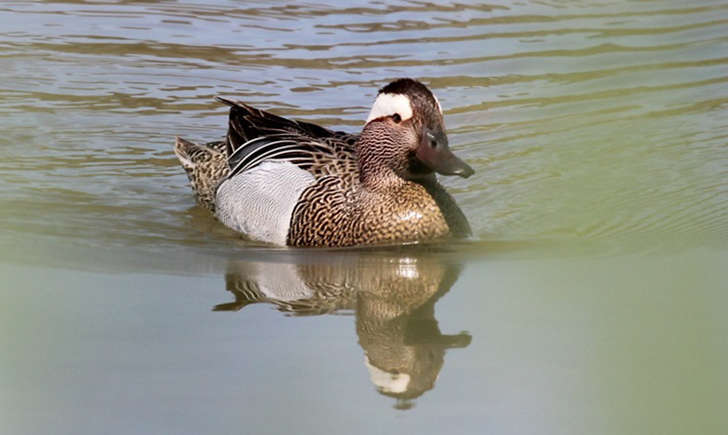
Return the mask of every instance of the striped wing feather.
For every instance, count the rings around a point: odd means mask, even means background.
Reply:
[[[229,177],[238,174],[256,166],[265,160],[276,160],[290,162],[318,177],[328,175],[341,175],[356,176],[358,172],[354,148],[358,135],[332,130],[310,123],[288,119],[252,107],[241,102],[236,102],[218,97],[218,100],[230,106],[229,125],[227,137],[228,161],[231,170]]]

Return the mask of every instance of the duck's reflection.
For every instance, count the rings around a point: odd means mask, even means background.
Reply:
[[[238,310],[251,303],[265,302],[275,305],[279,310],[292,315],[311,315],[348,312],[355,313],[357,334],[365,355],[364,362],[372,382],[380,393],[397,399],[395,408],[410,409],[413,400],[432,388],[444,363],[445,349],[469,346],[472,337],[464,332],[453,335],[442,334],[436,320],[434,307],[437,301],[450,290],[460,273],[461,266],[443,261],[434,255],[370,255],[358,254],[325,258],[322,262],[290,263],[258,262],[240,261],[231,263],[226,278],[226,289],[233,293],[236,301],[216,306],[215,310]]]

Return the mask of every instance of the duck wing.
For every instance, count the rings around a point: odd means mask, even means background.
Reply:
[[[355,144],[358,139],[358,135],[337,131],[333,131],[311,123],[284,118],[253,107],[241,102],[237,102],[218,97],[217,100],[230,106],[229,125],[227,139],[228,162],[231,168],[230,177],[256,166],[264,161],[271,160],[286,161],[292,163],[318,177],[328,175],[358,175],[355,153]]]

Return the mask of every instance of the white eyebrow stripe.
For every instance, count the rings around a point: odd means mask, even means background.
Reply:
[[[432,94],[437,104],[438,109],[441,115],[442,113],[443,115],[443,110],[438,98],[433,94]]]
[[[400,115],[402,121],[412,118],[413,112],[410,100],[406,95],[382,93],[377,96],[366,122],[368,124],[371,120],[386,116],[390,116],[396,113]]]

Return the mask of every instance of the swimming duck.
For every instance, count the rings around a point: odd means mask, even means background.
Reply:
[[[380,89],[361,133],[357,135],[332,130],[310,123],[283,118],[245,104],[218,97],[218,101],[230,106],[228,134],[224,141],[196,144],[177,137],[174,150],[188,176],[199,203],[210,210],[222,223],[252,239],[279,245],[303,247],[340,247],[427,241],[451,236],[462,237],[471,234],[468,221],[453,199],[437,181],[435,173],[470,177],[474,170],[449,150],[441,105],[430,90],[419,81],[405,78],[396,80]]]

